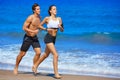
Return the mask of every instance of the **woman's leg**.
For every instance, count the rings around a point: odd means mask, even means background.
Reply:
[[[33,59],[33,65],[37,62],[40,57],[41,51],[41,49],[39,48],[35,48],[34,47],[35,55]]]
[[[44,61],[43,60],[49,56],[50,52],[46,46],[45,52],[38,60],[34,65],[32,68],[33,72],[36,74],[37,73],[37,69],[39,65],[40,64]]]
[[[61,77],[58,72],[58,54],[53,43],[49,43],[45,46],[47,46],[49,50],[53,55],[53,64],[54,68],[55,78],[61,78]]]

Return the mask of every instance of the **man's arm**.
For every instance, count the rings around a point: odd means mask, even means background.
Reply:
[[[27,32],[31,32],[33,33],[36,32],[30,29],[29,28],[30,23],[31,25],[32,20],[32,16],[29,16],[24,23],[23,28],[24,31]]]

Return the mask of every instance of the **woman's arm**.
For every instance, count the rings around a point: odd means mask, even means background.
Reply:
[[[38,27],[43,30],[47,30],[47,28],[44,28],[40,23]]]
[[[48,22],[48,17],[45,17],[41,23],[41,26],[46,23]]]
[[[47,21],[48,18],[47,17],[45,18],[44,19],[39,25],[39,28],[43,30],[47,30],[47,28],[44,28],[42,25],[48,22]]]
[[[60,23],[59,26],[61,32],[65,31],[64,30],[63,23],[62,24],[62,19],[60,17],[58,18]]]

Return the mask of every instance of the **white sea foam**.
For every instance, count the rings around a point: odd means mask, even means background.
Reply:
[[[70,73],[74,74],[78,74],[78,75],[83,73],[84,74],[91,74],[89,73],[93,74],[108,75],[120,76],[120,71],[119,73],[120,67],[120,62],[119,58],[116,58],[120,56],[119,53],[114,53],[113,55],[111,54],[108,55],[107,53],[93,53],[77,50],[70,50],[68,51],[58,51],[59,55],[59,70],[61,73],[65,73],[70,74]],[[1,48],[0,49],[0,63],[9,64],[15,65],[16,57],[18,55],[20,46],[19,44],[15,44],[13,45],[7,45]],[[20,64],[20,69],[21,70],[27,71],[31,71],[31,67],[33,64],[33,58],[35,53],[34,52],[32,49],[30,49],[22,60]],[[42,63],[41,63],[38,70],[45,72],[45,71],[48,72],[53,72],[53,64],[52,66],[53,56],[51,55]],[[6,69],[13,69],[13,66],[9,66],[7,65]],[[116,65],[118,65],[119,67],[117,67],[111,64],[112,63],[113,63]],[[119,63],[114,63],[114,62],[118,61],[117,62]],[[117,54],[119,56],[114,56]],[[1,65],[0,68],[2,68]],[[21,68],[21,67],[25,67],[23,68]],[[42,53],[43,55],[43,52]]]

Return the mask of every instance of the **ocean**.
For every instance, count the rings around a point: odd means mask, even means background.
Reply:
[[[64,25],[64,32],[62,32],[58,31],[56,42],[55,46],[59,55],[59,72],[62,74],[84,75],[103,76],[114,77],[118,77],[120,78],[120,28],[120,4],[119,6],[120,1],[118,0],[64,0],[59,0],[61,1],[53,0],[32,0],[28,1],[24,0],[18,1],[20,0],[10,0],[2,1],[0,0],[0,54],[0,69],[11,70],[13,70],[15,64],[16,58],[18,54],[22,43],[23,37],[25,33],[22,29],[23,24],[26,19],[32,12],[31,7],[33,3],[37,3],[39,4],[41,9],[41,13],[40,15],[42,19],[43,20],[45,16],[49,16],[47,12],[50,5],[55,4],[57,7],[57,16],[59,16],[62,18]],[[33,64],[33,58],[35,54],[35,53],[32,48],[30,48],[25,56],[22,60],[20,64],[19,71],[31,71],[31,68]],[[52,62],[53,58],[52,53],[44,62],[39,65],[38,72],[48,72],[53,73],[53,67]],[[42,54],[44,53],[45,45],[43,40],[46,33],[45,31],[40,31],[38,35],[39,40],[41,45]],[[43,26],[46,27],[46,25]]]

